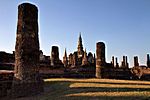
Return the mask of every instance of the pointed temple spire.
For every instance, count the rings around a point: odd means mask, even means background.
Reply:
[[[67,67],[68,65],[68,61],[66,49],[65,47],[65,53],[64,54],[63,61],[64,67]]]
[[[66,47],[65,50],[64,57],[67,57]]]
[[[82,42],[81,31],[80,33],[78,43],[77,51],[78,49],[77,53],[78,51],[78,55],[79,59],[81,56],[82,58],[84,54]]]
[[[81,41],[82,42],[81,31],[79,34],[79,41]]]

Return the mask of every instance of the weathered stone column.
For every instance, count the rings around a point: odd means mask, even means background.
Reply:
[[[129,68],[129,65],[127,56],[125,56],[125,64],[126,68]]]
[[[96,62],[96,77],[98,78],[102,78],[101,71],[101,70],[105,65],[106,61],[105,63],[105,44],[102,42],[98,42],[96,45],[96,57],[97,55]]]
[[[28,3],[24,3],[18,6],[18,19],[16,39],[15,54],[15,72],[12,87],[11,95],[14,97],[18,97],[32,95],[39,93],[43,91],[43,82],[39,75],[39,47],[38,28],[38,10],[36,6]]]
[[[121,65],[124,69],[125,67],[125,56],[123,56],[123,57],[122,65]]]
[[[54,65],[58,64],[59,60],[59,48],[56,46],[52,46],[51,55],[51,66],[56,66]]]
[[[87,55],[86,50],[86,48],[84,54],[82,61],[82,65],[87,65],[88,63]]]
[[[135,56],[134,59],[134,67],[137,66],[139,66],[138,57],[139,56]]]
[[[63,61],[64,67],[68,67],[68,61],[66,49],[65,48],[64,58],[63,56]]]
[[[147,55],[147,67],[149,67],[150,69],[150,58],[148,53]]]
[[[77,66],[78,63],[77,58],[78,60],[77,52],[74,52],[73,57],[73,66]]]
[[[111,63],[113,68],[114,66],[114,56],[112,56],[112,62]]]
[[[119,68],[118,60],[116,56],[115,60],[116,62],[116,68]]]

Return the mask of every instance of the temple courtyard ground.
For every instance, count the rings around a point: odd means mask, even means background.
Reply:
[[[49,79],[45,79],[45,87],[44,85],[45,90],[44,92],[38,95],[34,96],[18,98],[15,100],[150,100],[150,81],[140,81],[126,80],[122,80],[104,79],[93,79],[95,78],[89,79],[81,79],[63,78],[51,78]]]

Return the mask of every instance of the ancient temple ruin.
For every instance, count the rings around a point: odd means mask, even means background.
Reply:
[[[116,59],[113,55],[112,57],[112,61],[110,63],[106,62],[105,51],[105,47],[106,49],[104,42],[99,42],[97,43],[96,44],[96,70],[95,77],[98,78],[107,78],[122,79],[130,79],[131,76],[132,78],[132,74],[128,66],[129,66],[127,59],[127,56],[123,56],[123,60],[121,66],[119,66],[118,60],[116,56]]]
[[[64,67],[67,67],[68,65],[68,61],[66,49],[65,48],[64,58],[63,56],[63,61]]]
[[[43,82],[39,75],[39,54],[40,54],[39,50],[39,46],[38,29],[38,9],[35,5],[27,3],[23,3],[18,6],[18,19],[16,39],[15,54],[15,66],[14,79],[13,79],[11,95],[14,97],[18,97],[32,95],[37,94],[43,91]]]
[[[80,32],[78,40],[77,51],[74,51],[74,53],[70,53],[68,59],[68,66],[73,67],[81,66],[85,66],[92,65],[92,67],[95,63],[95,58],[91,52],[90,51],[87,55],[86,49],[84,50],[83,51],[82,37]],[[63,59],[64,60],[67,58],[64,56]]]
[[[87,65],[88,63],[87,55],[86,50],[85,48],[84,55],[82,61],[82,65]]]
[[[82,41],[81,32],[79,38],[78,43],[77,52],[78,58],[84,57],[83,56],[84,54]]]
[[[100,42],[96,43],[96,57],[94,53],[83,50],[83,43],[81,34],[80,32],[77,44],[77,49],[73,52],[68,55],[67,54],[66,48],[64,54],[63,61],[60,60],[59,55],[59,50],[58,46],[52,46],[51,54],[47,56],[43,54],[42,50],[39,50],[38,23],[38,10],[36,6],[28,3],[24,3],[18,6],[18,18],[16,38],[16,43],[15,50],[12,54],[1,51],[0,54],[0,68],[0,76],[2,81],[0,83],[0,97],[7,96],[17,97],[28,96],[40,93],[43,91],[43,81],[40,76],[48,78],[53,77],[78,78],[97,78],[120,79],[139,79],[150,80],[150,58],[148,53],[146,57],[147,59],[146,65],[139,65],[138,55],[134,57],[134,66],[129,65],[128,58],[125,54],[122,58],[121,65],[117,57],[112,56],[112,62],[106,62],[105,51],[106,46],[104,42]]]

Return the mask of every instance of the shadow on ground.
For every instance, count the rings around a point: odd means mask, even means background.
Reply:
[[[44,90],[45,90],[44,93],[34,96],[20,98],[14,99],[17,100],[150,100],[150,86],[147,88],[136,88],[135,89],[134,85],[141,85],[146,86],[150,85],[150,84],[134,83],[123,83],[105,82],[94,82],[90,81],[86,82],[80,81],[65,81],[65,78],[64,81],[56,81],[58,80],[52,81],[45,81]],[[108,86],[107,85],[104,87],[86,87],[82,86],[78,87],[79,86],[71,87],[72,84],[76,84],[74,83],[84,83],[82,84],[90,83],[102,85],[103,84],[108,84]],[[121,86],[119,88],[115,87],[110,87],[109,85],[117,85]],[[129,85],[134,87],[134,88],[128,87],[124,87],[120,85]],[[127,92],[129,92],[129,96],[128,94],[126,95]],[[115,95],[118,94],[119,94],[120,92],[120,95]],[[10,100],[10,98],[7,99]],[[5,98],[4,100],[6,100]],[[131,95],[132,94],[134,95]]]
[[[80,83],[79,81],[75,82],[76,81],[71,82],[65,81],[58,82],[57,81],[53,82],[45,82],[45,92],[49,94],[46,95],[48,95],[46,99],[45,97],[45,100],[55,99],[55,100],[59,99],[64,100],[71,100],[69,99],[76,100],[108,100],[150,100],[150,98],[149,96],[145,94],[141,95],[135,95],[129,96],[127,94],[127,96],[123,94],[119,96],[107,95],[107,93],[114,93],[124,92],[122,93],[128,92],[130,93],[139,92],[139,94],[141,93],[148,92],[150,93],[150,87],[148,88],[132,88],[124,87],[117,88],[113,87],[70,87],[72,84],[76,83]],[[133,85],[133,86],[134,87],[134,85],[149,85],[150,84],[132,83],[121,83],[101,82],[97,82],[95,83],[101,84],[107,84],[124,85]],[[106,93],[106,95],[90,95],[90,93],[99,93],[101,94]],[[87,83],[85,82],[80,82],[83,83]],[[92,83],[91,81],[90,83]],[[92,82],[94,83],[96,82]],[[87,95],[84,95],[85,94]]]

